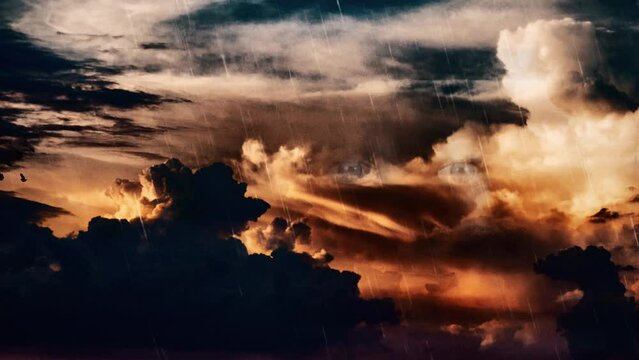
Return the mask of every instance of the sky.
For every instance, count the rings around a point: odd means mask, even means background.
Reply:
[[[635,0],[395,0],[4,0],[0,5],[0,309],[0,359],[37,356],[141,359],[195,358],[426,359],[631,359],[639,357],[639,317],[634,299],[639,293],[639,79],[639,3]]]

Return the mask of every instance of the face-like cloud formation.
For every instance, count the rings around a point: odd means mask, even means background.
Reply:
[[[249,313],[257,325],[274,320],[300,329],[298,340],[307,343],[296,312],[306,303],[311,312],[318,313],[312,292],[372,295],[391,294],[411,324],[383,331],[391,347],[396,333],[399,352],[437,358],[565,358],[551,318],[579,300],[587,292],[532,275],[530,267],[534,260],[573,244],[606,244],[616,261],[630,264],[636,260],[636,203],[628,202],[636,193],[636,157],[638,85],[635,2],[554,0],[519,3],[508,1],[300,1],[287,4],[268,0],[248,1],[99,1],[35,0],[5,17],[8,48],[15,50],[7,66],[28,80],[22,83],[7,73],[0,130],[0,158],[8,169],[28,165],[28,183],[15,183],[19,170],[8,173],[2,187],[68,209],[85,218],[67,229],[77,231],[92,215],[107,214],[129,221],[95,219],[87,231],[68,237],[76,247],[59,249],[55,237],[17,258],[30,267],[33,253],[41,254],[32,269],[34,282],[87,273],[87,279],[65,281],[53,290],[66,293],[66,283],[89,284],[77,293],[96,297],[117,288],[149,303],[148,310],[169,323],[168,303],[178,303],[180,318],[237,316],[241,325],[251,322],[237,313]],[[357,319],[322,329],[314,317],[309,332],[332,338],[359,321],[372,319],[361,298],[337,296]],[[190,166],[174,161],[149,168],[135,181],[119,180],[104,193],[107,178],[131,178],[150,161],[180,157]],[[224,314],[202,310],[199,302],[238,303]],[[137,305],[117,296],[117,309],[105,312],[115,319]],[[149,285],[173,284],[194,301],[178,299],[178,291],[161,294]],[[362,274],[361,283],[326,269],[327,264]],[[182,342],[177,330],[154,324],[160,337]],[[249,186],[237,185],[225,166],[206,166],[221,159],[234,167],[236,178]],[[630,295],[639,289],[633,274],[623,273]],[[93,317],[96,309],[79,301],[72,304]],[[282,315],[263,314],[256,298]],[[318,286],[326,277],[345,285]],[[269,291],[285,295],[274,305]],[[286,330],[266,328],[286,339]],[[339,313],[331,304],[322,316]],[[263,345],[249,334],[247,342]]]
[[[333,253],[378,261],[408,260],[421,263],[433,257],[450,265],[463,268],[483,268],[529,272],[529,266],[537,256],[545,255],[570,244],[569,219],[559,211],[537,218],[530,218],[525,212],[496,197],[476,208],[471,201],[488,195],[479,191],[484,180],[482,171],[468,162],[463,169],[474,169],[472,173],[461,174],[447,166],[438,172],[443,177],[433,179],[433,171],[426,164],[417,162],[398,168],[389,165],[377,164],[364,175],[341,178],[340,172],[319,177],[305,174],[305,167],[311,156],[301,148],[283,148],[275,154],[267,154],[259,141],[248,141],[244,147],[244,161],[236,165],[256,193],[272,193],[272,201],[278,214],[298,214],[306,218],[317,233],[315,246],[328,249]]]
[[[194,172],[173,159],[148,169],[141,176],[147,182],[142,189],[137,184],[120,180],[116,183],[121,193],[152,193],[153,197],[137,198],[142,206],[151,207],[153,215],[132,221],[100,218],[91,219],[87,230],[67,239],[54,238],[50,231],[35,224],[45,217],[60,214],[62,210],[20,199],[3,193],[0,200],[18,209],[11,218],[2,217],[2,230],[17,228],[3,238],[3,254],[0,278],[2,311],[1,342],[6,345],[44,346],[151,346],[283,351],[304,350],[325,344],[341,342],[352,328],[361,323],[377,324],[397,321],[397,312],[389,299],[363,299],[358,295],[358,274],[330,269],[324,259],[316,260],[309,254],[292,252],[290,248],[280,246],[270,255],[250,255],[240,240],[225,237],[235,230],[241,230],[269,207],[264,201],[244,197],[246,185],[235,182],[230,168],[217,163]],[[298,238],[308,236],[308,229],[293,223],[292,228]]]

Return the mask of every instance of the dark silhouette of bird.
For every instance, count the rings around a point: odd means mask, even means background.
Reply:
[[[21,172],[20,175],[20,181],[22,182],[26,182],[27,180],[27,179]]]

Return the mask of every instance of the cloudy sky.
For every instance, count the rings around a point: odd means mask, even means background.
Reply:
[[[393,0],[4,0],[0,5],[0,281],[2,310],[4,346],[9,359],[38,352],[47,346],[105,348],[138,358],[198,357],[201,351],[230,356],[400,359],[631,359],[639,353],[639,324],[632,296],[639,296],[639,118],[639,4],[634,0]]]

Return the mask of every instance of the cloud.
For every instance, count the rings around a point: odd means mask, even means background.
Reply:
[[[395,57],[414,45],[430,49],[463,48],[482,60],[472,65],[484,64],[491,68],[492,51],[486,54],[473,49],[492,47],[501,29],[514,27],[533,18],[554,15],[546,0],[537,5],[522,7],[505,2],[479,1],[414,1],[391,4],[384,2],[345,2],[339,6],[331,1],[282,4],[271,1],[245,1],[237,2],[200,0],[181,5],[170,1],[160,1],[152,7],[136,0],[127,0],[115,6],[102,1],[90,5],[66,0],[40,0],[13,23],[14,28],[42,41],[58,51],[101,60],[108,65],[151,72],[162,71],[191,74],[197,76],[263,74],[297,83],[303,91],[322,91],[354,88],[373,79],[386,79],[387,68],[420,66],[420,61],[414,63],[405,57]],[[100,19],[99,25],[85,19]],[[451,52],[449,58],[457,59],[457,55]],[[441,77],[435,70],[431,77]],[[461,79],[469,77],[456,73]]]
[[[356,228],[345,223],[331,222],[331,217],[306,215],[314,229],[314,244],[329,249],[339,257],[346,256],[367,261],[379,261],[390,264],[400,261],[421,266],[435,261],[445,267],[480,272],[508,274],[525,274],[529,272],[529,267],[537,258],[572,244],[572,236],[566,217],[558,215],[537,219],[529,219],[523,214],[513,212],[502,204],[491,209],[483,215],[464,219],[450,228],[412,228],[415,236],[409,240],[379,232]],[[499,208],[506,211],[506,215],[499,215]]]
[[[615,112],[621,113],[636,110],[638,105],[623,89],[616,86],[614,78],[609,77],[607,69],[610,66],[597,57],[595,27],[591,22],[580,22],[567,18],[560,20],[540,20],[529,24],[514,31],[502,31],[497,48],[498,57],[504,62],[508,72],[503,81],[504,86],[510,89],[515,101],[525,106],[526,100],[518,101],[518,97],[548,97],[557,107],[566,112],[579,114],[585,112],[600,114]],[[572,46],[564,46],[567,42]]]
[[[202,0],[181,4],[165,0],[152,6],[138,0],[128,0],[114,5],[104,1],[90,3],[61,0],[42,0],[27,4],[12,18],[10,31],[46,57],[55,84],[37,84],[22,91],[35,103],[57,112],[66,111],[80,112],[83,116],[66,116],[76,127],[70,133],[51,129],[48,133],[57,135],[56,143],[61,149],[93,148],[95,152],[137,154],[144,160],[152,141],[169,131],[178,144],[175,154],[191,164],[217,161],[229,155],[235,155],[250,130],[253,137],[260,135],[269,150],[284,145],[309,143],[316,147],[343,148],[343,152],[369,158],[372,152],[391,161],[405,161],[415,156],[432,156],[431,144],[444,139],[466,121],[522,123],[522,113],[504,101],[470,101],[464,97],[481,77],[493,79],[504,71],[490,48],[500,29],[478,24],[484,31],[467,31],[455,24],[483,21],[481,14],[497,12],[514,25],[521,9],[491,2],[471,3],[462,0],[449,3],[415,1],[401,6],[366,2],[366,12],[360,12],[364,4],[344,3],[341,17],[335,3],[326,2],[319,6],[329,8],[324,21],[316,16],[316,4],[276,5],[269,1],[241,3]],[[211,16],[211,9],[231,9],[248,7],[279,8],[283,15],[274,22],[239,18],[220,28]],[[202,151],[204,160],[191,161],[194,133],[203,134],[209,127],[226,129],[229,134],[217,143],[207,137],[201,141],[215,143],[216,151]],[[157,106],[163,105],[163,115],[176,97],[193,100],[177,110],[174,118],[166,116],[170,129],[156,126]],[[115,126],[89,127],[89,115],[97,106],[100,116]],[[348,127],[336,137],[334,132],[317,131],[316,122]],[[123,112],[122,118],[129,118],[124,134],[117,126],[124,123],[123,119],[104,118],[112,107]],[[270,118],[285,116],[294,124],[292,136]],[[241,114],[211,102],[226,101],[248,111]],[[184,117],[206,117],[206,121],[187,123]],[[134,127],[142,116],[148,120],[145,126]],[[175,130],[177,118],[186,129]],[[528,14],[547,11],[537,7]],[[241,117],[245,121],[244,127],[236,126]],[[65,121],[55,116],[56,126]],[[338,165],[333,158],[327,167]],[[426,26],[439,31],[422,31]],[[81,129],[92,136],[80,136]],[[16,92],[22,84],[12,85]],[[142,143],[135,136],[145,136]],[[264,116],[254,116],[259,110]]]
[[[30,130],[25,127],[13,124],[5,120],[4,115],[0,120],[0,126],[2,127],[0,139],[0,170],[4,171],[15,166],[16,163],[33,154],[35,151],[34,143],[37,143],[37,138]]]
[[[283,248],[284,249],[293,250],[296,244],[309,244],[311,240],[311,227],[302,221],[291,222],[279,217],[275,217],[265,229],[250,229],[254,232],[245,233],[244,236],[250,238],[255,237],[255,242],[266,250],[271,251]],[[323,259],[331,255],[325,252],[319,254],[312,256],[317,259]]]
[[[635,0],[614,0],[610,1],[596,0],[563,0],[557,4],[566,11],[586,19],[593,19],[601,21],[610,22],[632,21],[636,20],[639,13],[639,6]]]
[[[492,194],[485,188],[485,204],[473,204],[475,194],[474,184],[482,182],[484,173],[476,167],[475,179],[453,183],[440,179],[435,171],[437,165],[416,161],[399,167],[377,162],[364,176],[339,183],[335,174],[313,176],[307,172],[310,157],[304,148],[282,148],[274,154],[268,154],[259,141],[250,141],[244,144],[244,161],[237,164],[241,175],[251,186],[251,191],[268,195],[273,206],[274,216],[305,217],[313,228],[313,247],[329,249],[336,256],[393,263],[399,260],[419,264],[437,259],[447,266],[458,268],[510,272],[526,272],[537,257],[550,253],[571,244],[569,217],[557,211],[539,217],[529,214],[527,209]]]
[[[377,324],[398,321],[398,315],[391,300],[385,299],[362,299],[357,286],[360,276],[352,272],[332,270],[325,259],[315,259],[307,253],[296,253],[285,247],[279,247],[269,256],[258,254],[249,255],[243,243],[229,236],[232,229],[238,230],[267,211],[268,203],[245,196],[246,185],[234,181],[231,169],[221,164],[214,164],[194,172],[174,159],[143,171],[143,184],[119,180],[110,192],[119,196],[134,196],[142,205],[151,206],[157,215],[129,221],[96,217],[89,222],[87,230],[65,239],[54,238],[49,229],[32,225],[29,232],[20,227],[16,237],[3,238],[3,266],[0,272],[1,311],[0,342],[12,346],[87,346],[195,348],[286,352],[309,349],[342,341],[351,329],[363,323]],[[15,219],[2,217],[2,230],[15,223],[37,222],[48,216],[60,214],[62,210],[16,198],[4,193],[0,201],[23,205],[15,213]],[[293,224],[290,229],[300,238],[308,236],[308,228]]]
[[[541,215],[556,209],[576,218],[586,217],[600,209],[602,204],[615,204],[627,199],[627,187],[635,183],[636,174],[628,170],[636,156],[635,140],[637,112],[631,112],[636,107],[617,107],[617,96],[611,93],[600,93],[596,99],[589,94],[589,81],[602,81],[631,97],[630,93],[614,79],[606,69],[611,66],[597,57],[597,41],[594,24],[567,18],[559,20],[541,20],[530,23],[513,31],[502,31],[496,54],[504,64],[506,73],[501,82],[504,90],[517,106],[525,107],[530,112],[524,129],[504,124],[488,135],[468,125],[447,138],[446,142],[434,146],[434,160],[444,163],[456,161],[460,158],[481,158],[489,174],[492,192],[505,194],[530,212]],[[585,77],[575,83],[574,73],[581,75]]]
[[[510,337],[514,336],[514,332],[516,331],[510,323],[502,321],[494,320],[490,320],[492,321],[484,322],[472,330],[476,331],[480,335],[482,339],[480,345],[483,348],[493,346],[496,342],[500,341],[504,337],[510,336]]]
[[[16,167],[18,163],[36,154],[36,149],[43,141],[68,137],[67,145],[100,146],[106,142],[87,139],[87,134],[109,138],[111,144],[124,144],[113,140],[113,137],[134,136],[147,136],[159,130],[155,128],[135,125],[131,119],[109,115],[108,110],[129,110],[134,108],[154,106],[169,100],[153,94],[133,90],[129,91],[117,88],[116,84],[105,79],[105,70],[97,62],[89,60],[71,60],[38,45],[26,36],[7,27],[6,23],[7,19],[0,19],[0,45],[7,55],[0,58],[0,101],[3,107],[0,117],[0,169],[4,170]],[[83,132],[83,138],[74,140],[72,134]],[[93,123],[86,123],[85,118],[91,116],[97,118]]]
[[[16,231],[16,226],[27,225],[36,225],[40,224],[46,219],[58,216],[66,215],[70,215],[69,211],[59,208],[50,206],[18,197],[13,192],[0,191],[0,204],[3,209],[11,209],[11,211],[7,211],[2,217],[4,223],[2,227],[3,231],[9,231],[5,234],[9,239],[13,235],[18,235],[13,231]]]
[[[434,0],[410,0],[395,4],[380,0],[366,1],[358,0],[339,3],[329,0],[311,1],[304,0],[293,3],[282,3],[272,0],[263,0],[261,1],[215,2],[196,11],[188,16],[184,16],[175,20],[186,23],[190,21],[204,27],[212,28],[216,25],[232,23],[252,23],[271,22],[291,17],[304,17],[308,20],[318,22],[322,21],[321,13],[325,17],[337,16],[363,18],[372,16],[376,17],[406,11],[425,4],[438,2]]]
[[[25,293],[31,290],[31,284],[37,282],[46,280],[50,271],[49,266],[56,263],[47,245],[56,240],[50,229],[39,226],[46,219],[57,216],[70,215],[66,210],[17,197],[13,192],[0,191],[0,207],[6,210],[0,218],[0,287],[3,291],[3,300],[10,300],[11,296],[16,296],[20,293],[4,294],[11,286],[16,291]]]
[[[38,105],[55,110],[82,111],[93,110],[97,107],[128,108],[160,104],[163,100],[155,95],[137,91],[128,91],[117,88],[116,84],[105,79],[107,69],[101,67],[99,63],[89,60],[71,60],[35,43],[24,34],[11,29],[4,23],[0,23],[1,45],[9,55],[0,59],[0,75],[2,79],[0,90],[0,98],[4,101],[15,101]]]
[[[520,341],[525,345],[530,345],[536,341],[534,331],[531,327],[530,323],[523,323],[519,321],[491,319],[491,320],[483,322],[475,326],[471,326],[467,328],[458,324],[450,324],[442,327],[442,330],[453,335],[458,336],[467,333],[481,338],[479,345],[480,349],[485,350],[510,341],[514,339]]]
[[[606,208],[601,208],[598,212],[594,214],[589,217],[589,221],[592,223],[605,223],[610,220],[614,220],[619,218],[620,216],[619,212],[613,211],[610,210]]]
[[[619,267],[611,261],[611,253],[601,247],[590,246],[585,249],[577,247],[566,249],[535,262],[534,271],[554,279],[575,283],[583,293],[581,299],[567,313],[560,315],[557,321],[558,329],[568,341],[572,356],[576,359],[631,358],[637,356],[636,342],[638,334],[639,317],[634,299],[625,296],[626,289],[619,279]]]
[[[214,234],[224,237],[243,231],[249,221],[254,221],[270,207],[267,203],[259,199],[244,197],[247,188],[246,184],[236,182],[232,176],[232,170],[226,166],[218,163],[193,171],[176,159],[169,159],[165,163],[149,167],[142,172],[139,183],[126,180],[118,179],[106,194],[119,203],[121,214],[135,214],[140,217],[189,223],[202,228],[207,228]]]

